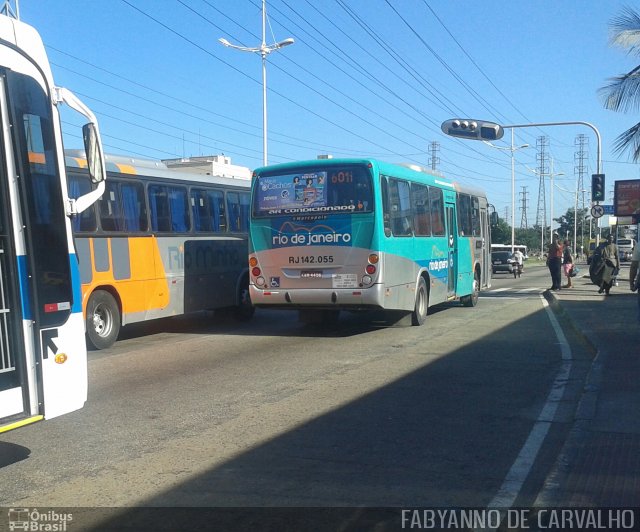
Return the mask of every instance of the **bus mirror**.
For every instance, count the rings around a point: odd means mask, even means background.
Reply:
[[[105,179],[104,170],[105,167],[96,129],[94,123],[88,123],[83,126],[83,137],[89,174],[93,183],[100,183]]]
[[[497,211],[496,213],[495,211],[490,213],[490,222],[491,226],[495,227],[498,226],[499,221],[499,217]]]

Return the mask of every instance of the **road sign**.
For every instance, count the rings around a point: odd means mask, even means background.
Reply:
[[[604,214],[604,206],[600,205],[594,205],[591,209],[591,214],[593,218],[599,218],[603,216]]]
[[[603,205],[599,205],[604,208],[603,214],[606,215],[614,215],[614,207],[613,205],[601,204]]]

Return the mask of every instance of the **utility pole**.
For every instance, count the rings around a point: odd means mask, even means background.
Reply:
[[[588,169],[587,165],[588,157],[588,137],[583,134],[579,134],[575,139],[576,151],[574,157],[575,163],[574,172],[577,176],[576,192],[576,196],[581,193],[582,198],[581,207],[581,212],[585,212],[585,196],[584,177],[587,173]],[[581,226],[581,252],[583,253],[585,249],[584,220],[584,216],[580,222]],[[576,211],[575,215],[577,220],[578,213]],[[589,216],[589,223],[591,226],[591,219]],[[577,247],[577,243],[575,241],[573,245]]]
[[[430,152],[431,154],[429,159],[432,171],[437,171],[437,166],[440,162],[440,158],[437,157],[437,153],[440,149],[440,145],[437,141],[432,141],[430,147]]]
[[[527,197],[528,191],[528,186],[522,186],[522,192],[520,192],[521,199],[521,228],[526,229],[528,228],[527,213],[527,207],[528,201]]]

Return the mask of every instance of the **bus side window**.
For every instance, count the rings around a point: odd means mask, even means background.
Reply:
[[[95,210],[95,203],[78,215],[74,216],[71,220],[72,226],[74,232],[92,232],[96,230],[97,226]],[[90,192],[92,188],[88,176],[69,175],[68,184],[68,192],[70,198],[77,198]]]
[[[383,222],[384,232],[385,236],[390,237],[392,234],[390,222],[391,218],[389,197],[388,182],[385,176],[380,176],[380,186],[382,194],[383,216]]]
[[[148,195],[150,208],[151,226],[152,231],[166,232],[170,231],[170,215],[167,190],[165,186],[157,185],[150,185],[148,188]]]
[[[240,230],[243,231],[248,232],[249,228],[249,219],[250,197],[250,193],[239,193],[240,222]]]
[[[224,232],[227,230],[226,215],[226,211],[224,197],[224,193],[219,190],[211,190],[207,193],[209,199],[212,229],[217,232]]]
[[[472,236],[471,207],[471,197],[466,194],[458,194],[457,196],[456,203],[458,219],[458,228],[460,236]]]
[[[147,231],[148,225],[145,201],[144,200],[144,190],[141,183],[128,183],[122,182],[120,189],[122,200],[122,212],[124,219],[124,226],[126,231]]]
[[[431,226],[428,188],[429,187],[413,183],[411,187],[411,203],[414,207],[414,230],[416,236],[431,236]]]
[[[389,184],[391,211],[391,226],[394,236],[412,236],[412,228],[410,194],[410,187],[408,182],[395,179],[390,179]]]
[[[124,228],[124,222],[122,216],[122,205],[119,192],[119,182],[115,181],[108,181],[104,192],[99,201],[99,207],[101,226],[103,231],[122,231]]]
[[[169,186],[169,201],[171,220],[171,231],[178,232],[185,232],[190,230],[189,207],[187,197],[187,191],[185,187]]]
[[[238,202],[237,193],[227,192],[227,211],[229,224],[228,229],[233,232],[238,231],[240,223],[239,218],[239,207]]]
[[[205,190],[192,188],[190,194],[190,199],[194,230],[197,232],[207,232],[211,231],[211,223],[212,221],[210,213],[209,204],[207,200],[207,193]]]
[[[432,234],[435,236],[445,236],[444,210],[443,194],[442,190],[435,187],[429,187],[430,206],[431,210]]]

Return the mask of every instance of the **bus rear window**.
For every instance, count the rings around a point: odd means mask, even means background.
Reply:
[[[372,212],[373,206],[370,171],[365,167],[352,166],[348,167],[329,167],[277,174],[261,174],[254,185],[254,193],[253,216],[274,216],[290,214],[322,213],[326,214],[337,213],[355,213]]]

